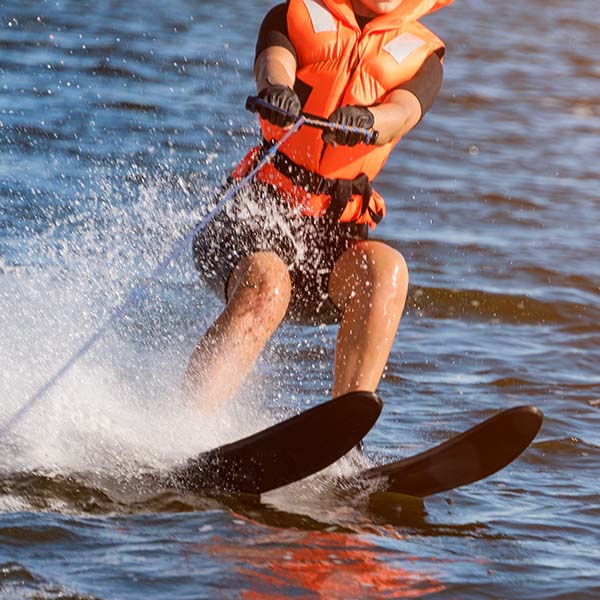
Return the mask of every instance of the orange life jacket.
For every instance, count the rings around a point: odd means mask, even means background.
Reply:
[[[450,4],[453,0],[406,0],[391,12],[374,18],[361,30],[357,23],[350,0],[290,0],[287,13],[288,34],[297,54],[296,90],[303,101],[303,112],[327,119],[339,106],[352,105],[368,106],[384,102],[390,92],[413,77],[431,54],[444,48],[443,42],[416,20],[422,16]],[[273,161],[265,165],[256,175],[256,179],[275,186],[288,201],[305,215],[320,216],[330,209],[343,222],[368,223],[372,228],[385,215],[385,205],[380,195],[373,191],[370,184],[381,169],[399,138],[378,147],[361,143],[353,147],[324,144],[321,130],[305,126],[283,144]],[[279,140],[285,131],[261,118],[261,130],[267,144]],[[260,150],[254,147],[234,172],[234,177],[243,176],[259,156]]]

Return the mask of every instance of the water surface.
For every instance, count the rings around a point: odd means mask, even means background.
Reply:
[[[51,377],[136,285],[147,282],[150,293],[112,325],[99,344],[0,441],[0,591],[5,598],[306,598],[591,599],[600,596],[599,500],[600,226],[598,207],[600,139],[600,20],[593,0],[511,3],[464,0],[426,19],[448,45],[443,89],[429,116],[399,145],[378,181],[390,212],[375,234],[405,254],[411,273],[410,299],[379,391],[385,402],[384,414],[365,442],[372,463],[416,453],[506,407],[533,403],[545,411],[545,424],[536,442],[516,463],[485,481],[419,502],[393,495],[337,495],[323,476],[257,498],[201,498],[148,487],[144,474],[191,454],[238,438],[329,397],[335,329],[284,326],[273,340],[242,395],[217,415],[200,415],[182,399],[178,384],[196,339],[216,315],[220,305],[196,279],[189,253],[183,253],[168,270],[149,282],[148,275],[205,213],[212,193],[258,135],[256,121],[242,106],[252,87],[252,57],[258,24],[272,3],[257,1],[38,2],[3,0],[0,4],[0,414],[4,422]],[[360,459],[353,457],[333,466],[329,474],[349,473]]]

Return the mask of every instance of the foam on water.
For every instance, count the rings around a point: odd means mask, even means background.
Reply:
[[[143,466],[163,466],[171,461],[232,440],[268,424],[269,418],[256,409],[251,385],[246,398],[212,414],[203,413],[185,399],[179,387],[188,355],[203,328],[216,314],[216,304],[197,282],[188,251],[154,282],[144,280],[200,218],[203,208],[196,206],[197,200],[163,179],[151,179],[135,167],[122,174],[116,167],[111,175],[93,183],[96,191],[85,199],[69,199],[72,210],[41,233],[23,242],[24,251],[10,264],[5,260],[0,271],[0,351],[2,400],[0,417],[4,423],[57,371],[108,318],[113,308],[123,302],[131,288],[145,282],[149,294],[110,327],[106,335],[44,396],[32,405],[21,421],[0,442],[0,468],[4,470],[81,471],[101,473],[129,472]]]

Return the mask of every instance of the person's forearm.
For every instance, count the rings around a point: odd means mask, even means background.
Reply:
[[[413,93],[407,90],[400,89],[392,92],[383,104],[375,106],[368,107],[373,114],[374,118],[374,124],[373,129],[379,132],[379,136],[376,145],[382,145],[406,134],[418,123],[421,118],[421,106],[419,101]]]
[[[275,46],[264,49],[257,58],[254,69],[256,81],[257,91],[260,91],[269,85],[278,84],[285,85],[293,89],[294,81],[295,83],[296,63],[294,56],[285,48],[278,46]]]

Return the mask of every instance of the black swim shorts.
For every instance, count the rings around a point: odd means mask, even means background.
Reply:
[[[193,243],[194,263],[201,277],[218,296],[225,301],[228,280],[235,267],[243,257],[259,251],[273,251],[288,265],[292,286],[292,296],[286,317],[287,321],[299,323],[336,323],[342,316],[329,297],[328,290],[329,277],[335,262],[340,255],[358,241],[367,239],[368,226],[340,223],[326,216],[318,218],[304,216],[295,212],[283,201],[272,187],[255,181],[242,189],[227,203],[205,229],[199,232]]]

